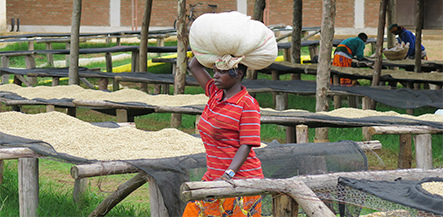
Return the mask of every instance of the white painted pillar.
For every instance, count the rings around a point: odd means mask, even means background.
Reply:
[[[364,18],[365,10],[365,0],[355,0],[354,5],[354,28],[358,28],[357,29],[361,28],[365,28],[365,22]]]
[[[247,0],[237,0],[237,11],[241,12],[242,13],[247,15]]]
[[[0,0],[0,33],[7,32],[7,26],[6,7],[6,0]]]
[[[113,27],[120,27],[121,23],[121,0],[110,0],[110,12],[109,10],[110,16],[110,26]]]

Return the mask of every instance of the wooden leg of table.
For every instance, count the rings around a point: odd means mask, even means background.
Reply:
[[[309,130],[307,125],[306,125],[301,124],[296,126],[296,143],[309,143]]]
[[[432,138],[431,134],[419,134],[414,137],[415,142],[416,158],[416,160],[417,168],[426,169],[431,169],[433,168],[432,157]]]
[[[39,185],[38,158],[19,158],[18,161],[18,165],[19,203],[19,210],[20,216],[38,216],[37,212],[39,201]]]
[[[401,134],[399,140],[399,147],[398,164],[398,168],[401,169],[407,169],[411,168],[412,154],[412,138],[411,134]]]
[[[99,83],[99,90],[107,90],[108,84],[109,82],[107,78],[100,78]]]
[[[59,84],[60,79],[59,81],[60,78],[58,77],[52,77],[52,86],[58,86]]]
[[[71,107],[67,108],[67,115],[74,117],[76,117],[76,107]]]
[[[177,128],[181,126],[182,118],[182,114],[178,113],[172,113],[171,116],[171,127],[173,128]]]
[[[276,194],[274,195],[273,196],[273,216],[298,216],[298,203],[291,197],[285,194]]]
[[[73,195],[73,199],[76,204],[81,204],[82,202],[82,194],[83,196],[87,189],[88,179],[86,178],[78,178],[80,179],[75,179],[74,186]]]
[[[50,112],[55,111],[55,106],[53,105],[46,105],[46,112]]]
[[[334,109],[337,109],[341,107],[341,96],[337,95],[334,95],[333,98]],[[339,76],[334,74],[333,77],[333,85],[335,86],[339,86],[340,84],[340,80]]]
[[[128,113],[126,109],[116,109],[117,122],[119,123],[124,122],[128,122]]]

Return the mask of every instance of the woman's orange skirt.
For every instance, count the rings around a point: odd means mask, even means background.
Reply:
[[[261,196],[246,196],[244,197],[227,198],[219,199],[212,199],[196,201],[189,201],[183,213],[183,217],[194,217],[221,216],[225,217],[229,216],[238,217],[244,216],[251,217],[261,217],[261,207],[262,203]]]
[[[352,59],[339,55],[334,55],[332,63],[333,66],[346,67],[351,67],[352,61]],[[354,86],[358,85],[358,82],[356,80],[352,80],[348,78],[340,78],[340,85],[343,86]]]

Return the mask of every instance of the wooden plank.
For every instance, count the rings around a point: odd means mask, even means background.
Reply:
[[[86,78],[82,77],[78,79],[83,82],[85,85],[91,89],[95,89],[94,85],[87,80]]]
[[[93,177],[107,175],[123,174],[128,173],[132,173],[139,172],[139,169],[130,164],[124,162],[116,161],[112,161],[108,162],[103,162],[90,164],[78,165],[73,166],[70,171],[71,175],[74,179]]]
[[[222,198],[236,196],[246,196],[268,194],[274,193],[273,188],[267,188],[268,184],[283,181],[287,179],[258,179],[231,180],[230,183],[224,181],[202,182],[186,182],[181,185],[181,197],[183,201],[196,200],[200,200],[210,198]],[[310,189],[319,189],[337,186],[339,177],[345,177],[359,179],[368,179],[374,181],[393,181],[399,178],[406,180],[420,180],[426,177],[439,176],[443,173],[443,168],[439,168],[437,169],[426,170],[420,169],[403,169],[379,171],[369,171],[343,172],[315,175],[295,176],[289,179],[303,181]]]
[[[16,147],[14,148],[0,148],[0,160],[17,159],[21,158],[38,157],[39,155],[35,153],[35,152],[28,148],[22,147]]]
[[[38,164],[38,158],[20,158],[18,160],[19,194],[19,213],[21,217],[31,217],[38,216],[39,192],[39,187]]]
[[[372,135],[389,134],[439,134],[443,133],[443,129],[440,129],[429,126],[409,126],[405,125],[403,126],[400,125],[396,126],[372,126],[368,128],[368,132]]]

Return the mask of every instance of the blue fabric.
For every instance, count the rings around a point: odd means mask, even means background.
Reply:
[[[410,43],[408,52],[405,58],[405,59],[411,56],[415,56],[415,46],[416,38],[414,34],[411,31],[404,29],[402,31],[397,38],[398,42],[401,44],[402,40],[405,44],[408,42]],[[422,52],[425,48],[422,44],[421,47]]]

